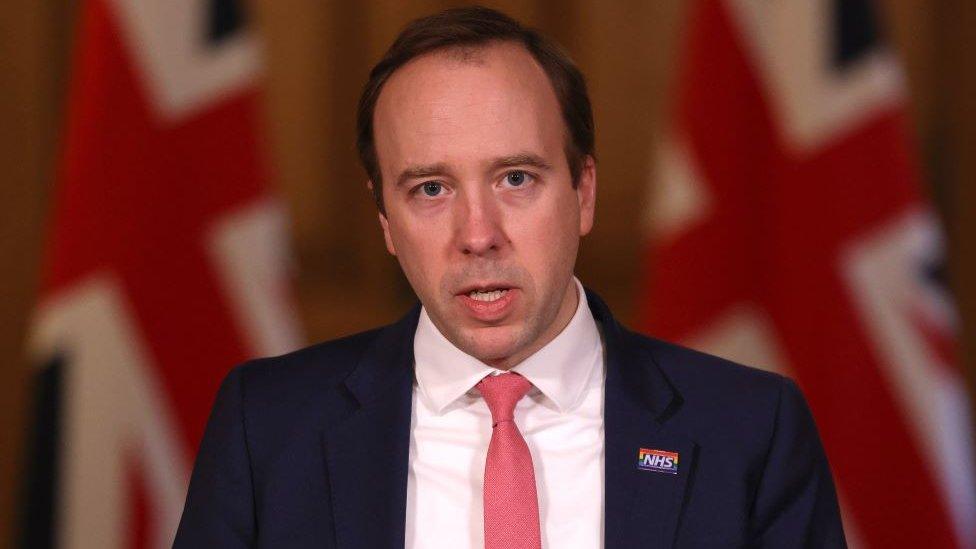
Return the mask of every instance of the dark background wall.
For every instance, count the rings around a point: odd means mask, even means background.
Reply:
[[[297,296],[310,340],[321,340],[389,321],[403,310],[411,297],[393,259],[386,255],[353,148],[354,105],[368,69],[407,20],[455,3],[431,0],[345,2],[313,0],[253,0],[251,13],[266,36],[268,65],[266,117],[267,147],[275,166],[278,185],[291,208],[293,243],[298,262]],[[659,134],[684,4],[678,0],[559,1],[486,2],[548,32],[568,48],[589,78],[598,128],[599,174],[598,218],[595,231],[584,242],[578,270],[583,281],[601,292],[626,321],[632,319],[634,293],[640,282],[638,265],[642,244],[638,230],[646,203],[654,140]],[[7,539],[16,504],[16,479],[26,416],[28,363],[23,352],[29,317],[38,284],[38,273],[64,102],[76,4],[67,0],[6,0],[0,4],[0,258],[0,538]],[[951,277],[963,318],[963,351],[971,388],[976,366],[976,63],[969,52],[976,50],[976,4],[968,0],[882,0],[878,3],[891,40],[905,64],[912,95],[912,112],[931,191],[944,218],[948,234]]]

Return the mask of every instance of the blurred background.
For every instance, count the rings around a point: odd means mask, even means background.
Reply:
[[[459,3],[428,0],[340,2],[322,1],[7,0],[0,5],[0,160],[6,171],[0,183],[0,326],[0,546],[168,546],[180,511],[187,476],[218,381],[236,362],[388,323],[406,311],[415,298],[384,246],[354,147],[354,108],[369,69],[407,21]],[[577,273],[631,327],[795,377],[811,402],[839,486],[848,534],[859,547],[976,547],[971,412],[976,356],[976,50],[976,4],[965,0],[749,0],[565,1],[486,1],[562,43],[588,78],[597,127],[598,195],[596,228],[583,242]]]

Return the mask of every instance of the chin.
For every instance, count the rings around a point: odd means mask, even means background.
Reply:
[[[485,363],[490,363],[505,359],[516,354],[521,346],[519,340],[519,330],[512,326],[496,326],[492,327],[483,327],[471,329],[463,329],[458,338],[460,344],[456,344],[461,350]]]

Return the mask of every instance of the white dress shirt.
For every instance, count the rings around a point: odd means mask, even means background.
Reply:
[[[534,386],[515,408],[515,422],[530,448],[536,479],[543,547],[596,549],[603,546],[604,455],[604,347],[598,328],[588,306],[582,286],[574,277],[579,304],[567,327],[552,341],[512,369],[527,378]],[[422,309],[414,341],[416,375],[413,395],[406,511],[406,548],[484,548],[482,485],[486,455],[492,431],[490,411],[474,384],[487,375],[503,373],[462,352],[445,338]]]

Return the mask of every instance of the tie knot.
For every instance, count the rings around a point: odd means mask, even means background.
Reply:
[[[485,376],[476,386],[484,398],[490,410],[494,424],[504,421],[512,421],[515,404],[531,389],[531,383],[518,373],[507,373],[502,374]]]

